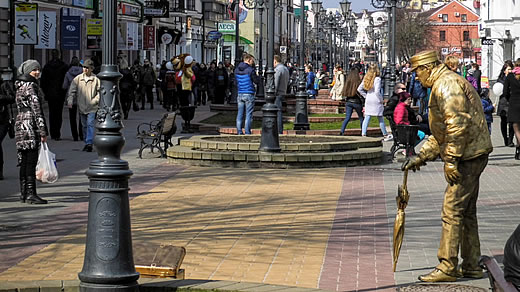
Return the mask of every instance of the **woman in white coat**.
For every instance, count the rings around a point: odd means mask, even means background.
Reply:
[[[345,83],[345,75],[341,67],[340,66],[336,66],[334,70],[334,84],[332,88],[331,89],[329,94],[332,100],[334,100],[339,101],[343,99],[343,96],[342,96]]]
[[[384,137],[385,141],[391,140],[393,136],[387,134],[386,128],[383,117],[383,112],[384,108],[383,103],[383,97],[381,93],[381,81],[379,68],[375,64],[371,64],[369,68],[367,73],[363,79],[357,90],[365,99],[365,117],[362,126],[362,136],[366,136],[366,134],[369,122],[372,116],[377,116],[381,130]]]

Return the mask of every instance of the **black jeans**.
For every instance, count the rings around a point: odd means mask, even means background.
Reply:
[[[8,132],[8,124],[4,123],[6,124],[0,124],[0,172],[3,172],[4,159],[3,158],[3,150],[2,146],[3,140],[6,136]]]
[[[507,116],[502,116],[501,114],[500,118],[501,132],[504,139],[504,140],[508,140],[509,138],[511,141],[514,136],[513,123],[508,123],[507,120]]]
[[[78,122],[78,117],[77,110],[78,106],[73,104],[72,108],[69,108],[69,120],[71,132],[72,135],[74,140],[77,141],[78,139],[78,132],[79,134],[79,140],[83,140],[83,131],[82,126],[81,119],[79,119],[79,125]]]
[[[20,178],[35,177],[36,166],[38,161],[38,149],[33,149],[29,150],[24,150],[20,151],[21,153],[20,175]]]
[[[64,101],[65,97],[63,96],[53,96],[48,99],[49,111],[49,118],[50,134],[51,138],[56,139],[61,138],[61,133],[62,121]]]
[[[153,85],[142,85],[142,95],[141,100],[142,108],[144,109],[146,101],[151,104],[150,105],[150,108],[153,109]],[[146,100],[145,102],[145,95],[146,96]]]

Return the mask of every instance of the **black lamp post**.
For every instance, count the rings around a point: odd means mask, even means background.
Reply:
[[[280,152],[279,140],[279,136],[277,122],[277,117],[278,107],[274,104],[275,98],[274,69],[274,41],[275,9],[275,0],[270,0],[268,3],[268,37],[267,60],[267,68],[266,73],[267,77],[266,84],[266,102],[262,108],[263,115],[262,122],[262,126],[261,141],[259,149],[260,151],[269,152]]]
[[[101,80],[99,109],[97,113],[96,127],[98,131],[94,138],[94,146],[98,154],[98,159],[92,161],[86,173],[90,181],[89,188],[90,192],[89,201],[86,245],[83,269],[78,275],[80,280],[80,291],[85,292],[137,292],[139,274],[135,269],[133,258],[128,189],[128,180],[132,173],[127,162],[120,159],[120,154],[126,140],[120,132],[122,128],[118,83],[121,76],[115,61],[117,53],[117,1],[109,0],[104,0],[103,37],[103,64],[100,72],[97,76]]]
[[[236,69],[241,61],[241,56],[239,56],[240,51],[239,48],[239,39],[240,35],[239,31],[240,21],[239,22],[240,16],[240,1],[238,0],[234,0],[235,16],[235,43],[235,67]]]
[[[409,4],[411,0],[371,0],[372,6],[379,9],[384,8],[388,8],[389,30],[389,44],[388,48],[390,52],[390,57],[387,66],[385,77],[385,84],[388,84],[387,90],[384,93],[384,99],[387,99],[391,96],[390,91],[392,91],[395,86],[396,80],[397,78],[395,70],[396,54],[395,44],[396,36],[396,8],[405,8]]]
[[[306,91],[305,68],[305,26],[306,18],[305,5],[304,0],[301,0],[300,29],[300,52],[298,82],[298,91],[296,94],[295,115],[294,130],[309,130],[310,128],[308,120],[308,112],[307,103],[308,95]]]
[[[263,100],[265,95],[264,81],[263,76],[263,20],[264,0],[250,0],[248,1],[244,1],[245,8],[252,9],[258,8],[259,12],[259,16],[260,20],[259,22],[260,26],[259,31],[260,36],[259,37],[259,47],[258,66],[259,64],[258,73],[261,78],[258,86],[256,94],[257,100]]]
[[[312,8],[312,10],[314,14],[315,26],[316,35],[315,37],[316,41],[316,45],[315,52],[316,56],[315,65],[315,69],[317,69],[319,65],[318,62],[318,51],[319,31],[319,17],[321,9],[322,2],[319,0],[314,0],[311,2]]]

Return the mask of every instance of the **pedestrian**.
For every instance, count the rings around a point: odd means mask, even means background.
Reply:
[[[458,73],[460,76],[459,67],[459,60],[456,56],[452,55],[448,55],[450,56],[447,56],[444,62],[448,68],[454,72]]]
[[[410,120],[411,117],[416,117],[415,112],[411,109],[410,105],[412,104],[412,97],[407,91],[403,91],[398,94],[399,102],[395,108],[393,118],[396,125],[411,125],[412,123]],[[416,142],[414,146],[417,146],[425,137],[425,133],[418,129]],[[405,153],[405,155],[411,155],[414,153]]]
[[[315,89],[316,77],[315,72],[314,74],[312,65],[308,64],[305,67],[305,73],[307,74],[306,79],[306,91],[310,99],[314,99],[316,98],[317,90]]]
[[[334,78],[333,85],[330,91],[329,95],[333,101],[334,100],[339,101],[343,99],[343,89],[345,82],[345,76],[341,67],[341,66],[337,65],[334,69]]]
[[[477,63],[473,63],[471,64],[471,68],[473,71],[473,77],[475,78],[477,85],[477,91],[480,95],[482,89],[481,86],[481,76],[482,74],[480,68],[479,70],[479,66]]]
[[[381,94],[381,81],[379,68],[375,64],[371,64],[366,74],[357,89],[358,93],[362,95],[365,99],[365,107],[364,109],[365,117],[362,124],[362,136],[366,136],[368,125],[371,117],[375,115],[378,119],[381,131],[384,137],[384,141],[389,141],[394,137],[390,134],[387,134],[385,123],[383,117],[383,112],[384,108],[383,103],[383,97]]]
[[[245,124],[245,134],[250,136],[251,130],[252,119],[255,101],[255,92],[256,94],[255,84],[259,84],[259,76],[257,76],[254,68],[255,60],[253,56],[247,53],[244,53],[243,60],[236,68],[234,73],[235,77],[235,85],[237,89],[237,97],[238,109],[236,121],[237,132],[238,136],[244,134],[242,131],[242,125]],[[243,118],[244,112],[245,110],[245,123],[243,123]]]
[[[4,161],[2,144],[5,137],[8,133],[10,126],[11,128],[10,122],[12,110],[12,104],[15,103],[15,97],[14,86],[12,81],[5,81],[0,77],[0,180],[4,180],[3,169]]]
[[[506,77],[512,71],[513,65],[512,60],[507,60],[503,66],[498,77],[497,83],[493,87],[494,92],[496,87],[500,92],[495,92],[495,94],[499,96],[499,100],[497,109],[497,113],[500,117],[500,125],[501,131],[504,141],[504,145],[510,147],[514,147],[514,141],[513,143],[514,135],[513,124],[508,122],[507,119],[509,104],[508,100],[506,98],[503,90]]]
[[[430,273],[419,276],[419,280],[425,282],[449,282],[456,281],[457,277],[482,278],[484,273],[479,265],[480,251],[477,216],[477,202],[479,190],[479,177],[487,165],[489,153],[493,151],[490,136],[486,130],[487,125],[478,93],[459,75],[440,62],[436,51],[431,50],[418,53],[411,58],[412,66],[412,71],[417,71],[418,78],[424,87],[432,89],[429,104],[429,119],[431,134],[421,148],[420,153],[407,159],[403,165],[402,170],[418,170],[429,161],[436,160],[439,155],[444,162],[444,176],[448,184],[445,191],[442,213],[442,230],[439,248],[437,256],[440,263]],[[459,248],[463,262],[459,268],[458,264]]]
[[[197,77],[199,84],[199,93],[197,97],[197,104],[199,107],[202,103],[202,105],[206,105],[208,88],[207,87],[208,78],[207,77],[207,68],[205,64],[201,62],[199,72]]]
[[[216,102],[215,101],[216,72],[216,63],[217,62],[213,61],[210,64],[209,68],[207,71],[207,82],[208,96],[208,100],[212,103]]]
[[[360,126],[363,124],[364,118],[363,114],[364,100],[358,93],[357,90],[361,82],[358,69],[354,67],[350,71],[347,77],[342,95],[345,97],[346,101],[345,113],[345,117],[340,131],[340,135],[343,136],[346,128],[351,118],[353,111],[355,110],[358,116],[360,122]]]
[[[143,99],[143,93],[142,95],[143,90],[140,83],[141,79],[141,75],[142,67],[140,63],[139,59],[136,59],[130,69],[131,72],[137,85],[137,87],[134,94],[135,96],[134,103],[133,107],[134,111],[138,111],[139,109],[138,103]]]
[[[492,127],[491,126],[493,121],[493,117],[492,115],[495,110],[495,107],[494,107],[492,102],[489,97],[490,92],[488,88],[483,88],[480,95],[484,113],[485,114],[485,118],[488,126],[489,133],[491,136],[491,131]]]
[[[168,61],[164,60],[161,63],[156,65],[156,73],[157,75],[155,87],[156,90],[157,100],[161,106],[162,105],[164,104],[164,92],[163,88],[164,80],[164,75],[166,71],[166,67],[165,66],[167,62]]]
[[[180,60],[181,70],[177,74],[181,76],[181,84],[179,98],[180,107],[186,107],[190,105],[190,99],[192,92],[192,85],[195,79],[194,74],[192,69],[193,59],[190,55],[181,56]]]
[[[226,100],[226,95],[228,84],[228,75],[227,71],[224,67],[222,62],[219,62],[217,68],[215,72],[215,83],[216,87],[215,98],[214,104],[224,104],[225,98]]]
[[[275,98],[275,103],[278,108],[277,115],[277,119],[278,133],[283,135],[283,122],[282,105],[284,97],[287,91],[287,86],[289,82],[289,71],[285,65],[281,61],[281,57],[278,55],[274,55],[274,68]]]
[[[18,160],[20,167],[19,177],[21,194],[20,201],[32,204],[47,204],[47,200],[41,198],[37,195],[35,171],[38,160],[38,152],[41,142],[46,142],[48,134],[47,126],[42,107],[42,92],[39,85],[40,69],[40,64],[35,60],[29,59],[21,64],[18,70],[19,74],[18,78],[15,82],[16,96],[16,103],[18,112],[15,124],[15,137]]]
[[[80,118],[78,124],[77,104],[75,100],[71,108],[68,108],[69,116],[69,123],[71,131],[72,136],[74,141],[78,141],[78,137],[82,141],[84,140],[81,120]],[[80,63],[78,57],[73,57],[71,61],[70,66],[65,76],[62,87],[67,93],[69,88],[72,81],[75,77],[83,72],[83,68]]]
[[[60,53],[57,49],[51,50],[51,59],[43,68],[41,75],[41,88],[43,91],[45,100],[48,102],[49,110],[49,117],[50,135],[52,139],[57,141],[61,140],[61,132],[63,109],[66,91],[62,87],[64,79],[68,69],[68,66],[61,60]]]
[[[412,96],[413,102],[414,105],[419,106],[419,113],[422,114],[426,111],[428,102],[428,97],[426,87],[425,89],[417,78],[416,72],[411,72],[410,76],[409,77],[408,88],[407,92]]]
[[[513,127],[517,142],[515,154],[515,160],[520,160],[520,95],[520,58],[515,61],[513,70],[507,76],[504,85],[504,92],[505,96],[509,103],[508,116],[508,122],[513,123]]]
[[[131,71],[128,66],[128,62],[123,58],[119,58],[119,71],[122,76],[119,81],[120,97],[121,104],[124,120],[128,119],[129,114],[134,98],[135,98],[134,93],[137,86],[136,82],[135,82]]]
[[[95,123],[96,113],[99,107],[99,98],[100,80],[92,72],[94,68],[94,64],[92,60],[88,59],[83,62],[83,73],[74,78],[69,89],[67,103],[71,109],[75,100],[77,103],[82,125],[83,125],[83,133],[85,145],[82,151],[92,152],[93,148],[93,141],[95,130]]]
[[[140,79],[139,83],[142,91],[141,105],[141,109],[144,110],[145,108],[145,100],[150,104],[150,109],[154,109],[153,88],[156,82],[156,74],[154,69],[149,60],[145,58],[140,74]]]

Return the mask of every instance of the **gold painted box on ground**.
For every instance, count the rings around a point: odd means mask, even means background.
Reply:
[[[143,243],[136,243],[133,248],[134,252],[134,260],[136,271],[140,273],[142,277],[150,277],[167,278],[184,279],[185,274],[183,269],[179,269],[186,254],[186,248],[179,246],[174,246],[170,244],[159,244],[161,245],[150,243],[145,244]]]

